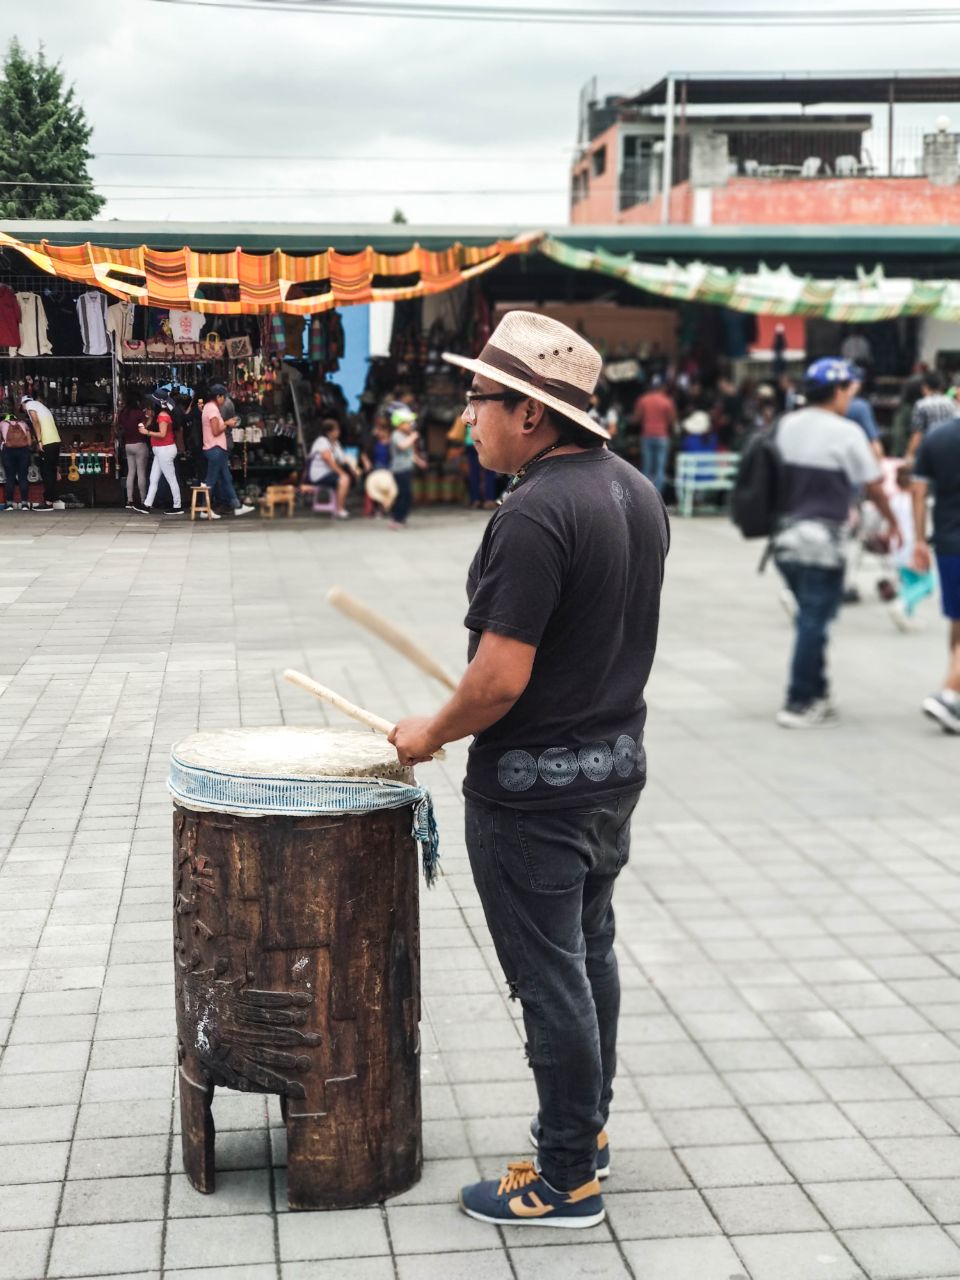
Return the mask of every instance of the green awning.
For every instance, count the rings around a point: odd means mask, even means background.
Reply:
[[[927,316],[960,323],[960,281],[886,276],[881,267],[869,272],[859,269],[855,279],[821,279],[796,274],[785,266],[772,270],[762,265],[757,272],[740,271],[700,261],[681,265],[673,261],[664,264],[638,261],[631,255],[616,255],[603,250],[587,251],[549,237],[538,245],[541,252],[565,267],[607,275],[651,293],[677,300],[715,305],[753,314],[815,316],[846,323],[868,323],[904,316]]]

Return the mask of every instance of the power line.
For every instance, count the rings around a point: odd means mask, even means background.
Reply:
[[[481,163],[520,163],[526,165],[534,163],[551,164],[564,163],[575,148],[571,147],[555,155],[485,156],[481,155],[457,156],[408,156],[400,154],[377,156],[278,154],[258,154],[179,152],[125,152],[99,151],[93,154],[94,159],[117,158],[166,159],[199,159],[221,161],[270,161],[344,163],[387,163],[391,162],[435,164],[455,163],[475,165]]]
[[[152,2],[204,8],[280,12],[329,16],[376,17],[476,22],[506,22],[536,25],[573,25],[606,26],[639,25],[669,27],[780,27],[950,25],[960,23],[960,10],[925,7],[898,10],[873,8],[769,11],[755,10],[596,9],[592,10],[564,8],[543,9],[516,5],[481,6],[464,3],[421,3],[411,0],[391,4],[384,0],[152,0]]]
[[[249,187],[232,187],[201,185],[114,183],[83,183],[1,180],[0,187],[7,188],[78,189],[87,190],[160,192],[164,194],[152,198],[182,198],[179,193],[206,192],[202,199],[299,197],[324,198],[375,196],[488,195],[535,194],[542,191],[552,195],[569,188],[546,188],[524,189],[512,187],[500,188],[476,188],[466,185],[448,189],[407,189],[394,186],[382,189],[290,188],[272,187],[260,193],[251,192]],[[130,196],[111,196],[110,199],[135,199],[148,197]],[[598,183],[594,189],[601,189]]]

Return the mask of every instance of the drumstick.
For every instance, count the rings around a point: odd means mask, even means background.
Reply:
[[[327,592],[327,602],[344,614],[379,637],[426,673],[453,691],[458,687],[458,681],[438,662],[404,631],[348,593],[338,586],[334,586]]]
[[[339,694],[302,673],[292,669],[286,669],[283,673],[284,678],[291,683],[303,689],[319,699],[335,707],[344,714],[384,736],[388,736],[394,727],[389,721],[354,704]],[[441,749],[433,753],[432,759],[445,759],[445,752]]]

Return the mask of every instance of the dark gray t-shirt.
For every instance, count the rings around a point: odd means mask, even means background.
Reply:
[[[924,437],[915,455],[913,473],[918,478],[928,480],[932,486],[934,499],[933,520],[933,544],[938,555],[960,556],[960,416],[952,421],[935,426]]]
[[[669,527],[665,509],[654,487],[632,467],[606,448],[542,459],[492,517],[468,575],[469,658],[473,659],[483,630],[520,640],[537,648],[529,685],[506,716],[476,737],[469,750],[465,793],[515,808],[583,808],[598,799],[643,787],[647,773],[643,739],[646,711],[644,692],[656,647],[664,563],[669,544]]]

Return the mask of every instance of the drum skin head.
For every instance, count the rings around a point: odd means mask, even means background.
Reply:
[[[196,733],[178,742],[172,751],[182,767],[217,771],[241,777],[259,778],[300,778],[304,779],[355,778],[384,779],[414,784],[414,769],[400,765],[394,748],[382,737],[367,731],[282,726],[259,728],[236,728]]]

